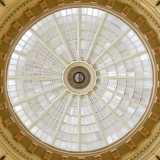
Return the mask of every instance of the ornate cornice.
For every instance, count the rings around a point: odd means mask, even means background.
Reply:
[[[24,149],[19,146],[18,146],[13,142],[13,138],[8,135],[7,131],[4,131],[4,127],[1,123],[0,125],[0,138],[3,142],[3,145],[6,147],[4,151],[5,151],[6,154],[10,154],[8,153],[11,149],[12,158],[13,157],[20,160],[26,159],[29,160],[36,159],[34,160],[39,160],[39,158],[34,157],[29,154],[27,154],[27,153]],[[8,144],[8,148],[7,146]],[[14,156],[13,154],[14,152]]]
[[[145,18],[150,24],[157,34],[158,38],[159,37],[160,29],[160,24],[159,20],[156,16],[155,13],[152,13],[153,7],[149,8],[142,1],[134,0],[123,0],[123,2],[127,3],[132,8]],[[151,134],[149,138],[146,139],[138,146],[139,147],[125,156],[121,158],[125,160],[133,160],[138,158],[143,158],[144,160],[144,156],[142,157],[142,155],[143,155],[147,152],[149,152],[149,148],[150,148],[155,145],[156,142],[159,141],[160,133],[160,124],[158,123]],[[3,22],[0,26],[0,39],[3,35],[3,34],[7,32],[10,26],[13,22],[16,19],[27,9],[38,3],[38,0],[29,0],[25,1],[21,1],[14,7],[11,10],[6,16],[9,15]],[[27,160],[35,159],[33,160],[37,159],[38,160],[39,158],[27,152],[27,150],[22,147],[19,143],[15,141],[6,128],[5,129],[2,123],[0,125],[0,133],[1,135],[5,141],[4,142],[8,144],[11,148],[9,149],[14,153],[15,151],[17,158],[22,159],[29,159]],[[102,5],[96,5],[99,7]],[[159,15],[158,11],[157,14]],[[79,3],[81,2],[76,2]]]
[[[7,18],[3,20],[1,20],[0,31],[0,39],[7,30],[10,25],[11,24],[12,24],[14,20],[28,8],[31,6],[32,6],[38,2],[38,0],[21,0],[17,5],[10,10],[9,10],[10,8],[9,7],[5,9],[7,10],[5,10],[6,12],[5,18],[6,16]]]
[[[146,18],[151,24],[154,29],[159,33],[160,33],[160,22],[157,16],[158,14],[159,16],[159,12],[156,12],[156,14],[152,13],[154,12],[152,11],[156,9],[152,7],[154,6],[150,6],[150,8],[148,8],[148,7],[145,3],[145,2],[137,0],[121,0],[131,6],[133,8]]]
[[[157,19],[157,15],[159,15],[159,12],[156,12],[156,14],[153,14],[153,12],[154,8],[151,6],[150,5],[151,9],[146,6],[144,2],[137,0],[121,0],[121,1],[126,3],[136,10],[148,20],[152,23],[155,30],[160,33],[160,22],[158,18]],[[20,5],[15,8],[12,9],[12,13],[4,20],[0,27],[0,33],[2,32],[5,32],[6,30],[7,25],[11,24],[17,15],[18,15],[28,8],[34,4],[35,4],[39,1],[37,0],[27,0],[25,1],[23,0],[19,2],[21,3]],[[2,35],[0,34],[0,38]],[[5,9],[8,10],[8,8]]]
[[[152,146],[153,146],[153,147],[159,143],[160,143],[160,121],[157,125],[155,130],[154,133],[153,132],[150,138],[145,140],[141,146],[138,146],[140,147],[136,149],[135,152],[125,156],[123,159],[126,160],[134,160],[139,158],[141,160],[141,159],[144,160],[144,157],[141,157],[147,152],[151,152],[148,150],[150,150]]]

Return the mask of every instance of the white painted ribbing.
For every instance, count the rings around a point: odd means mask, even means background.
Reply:
[[[89,61],[89,59],[90,57],[96,42],[97,42],[97,40],[101,31],[103,26],[106,21],[107,18],[109,14],[108,13],[104,13],[104,15],[102,19],[100,24],[99,25],[99,26],[95,35],[92,43],[90,47],[87,55],[85,60],[88,61]]]
[[[33,99],[41,96],[50,92],[51,92],[56,89],[62,87],[63,84],[58,84],[60,85],[57,85],[47,90],[37,93],[36,93],[32,96],[18,101],[12,104],[13,107],[15,107],[21,104],[29,101]]]
[[[43,45],[57,58],[64,66],[67,64],[64,59],[55,52],[53,50],[49,44],[45,42],[39,34],[31,28],[30,31]]]
[[[115,44],[119,42],[122,38],[128,34],[131,30],[130,28],[126,29],[114,42],[112,42],[100,55],[92,62],[92,66],[93,65],[103,57]]]
[[[53,102],[49,105],[47,109],[43,110],[45,111],[43,112],[31,123],[28,127],[28,128],[30,131],[32,127],[41,119],[42,119],[42,118],[45,114],[49,112],[49,111],[61,98],[66,94],[66,90],[62,92],[59,96],[55,98]]]
[[[73,98],[73,96],[71,93],[70,95],[67,102],[62,115],[59,121],[59,123],[55,132],[53,136],[50,144],[53,145],[54,145],[55,141],[56,141],[56,137],[57,137],[59,133],[63,123],[68,110]]]
[[[132,128],[125,122],[124,121],[122,118],[123,117],[121,117],[115,112],[116,111],[112,109],[109,105],[110,104],[108,104],[103,100],[101,96],[100,96],[94,91],[92,92],[95,97],[100,100],[103,105],[117,118],[123,125],[123,126],[127,128],[128,131]]]

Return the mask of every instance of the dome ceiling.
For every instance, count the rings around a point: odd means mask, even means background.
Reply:
[[[141,41],[134,31],[118,18],[110,14],[97,9],[87,8],[74,8],[60,11],[48,16],[37,23],[24,34],[18,43],[11,57],[8,69],[7,85],[9,97],[13,107],[16,113],[25,126],[36,136],[43,141],[53,146],[67,150],[76,151],[84,151],[93,150],[107,146],[125,136],[138,122],[147,108],[152,90],[152,69],[150,60],[147,52]],[[89,63],[92,66],[97,78],[94,88],[88,94],[78,94],[73,92],[69,92],[64,85],[62,75],[67,65],[76,61]]]

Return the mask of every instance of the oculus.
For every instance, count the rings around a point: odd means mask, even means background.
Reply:
[[[90,82],[90,75],[89,71],[85,68],[81,66],[78,66],[73,68],[69,71],[68,76],[68,81],[70,85],[76,89],[82,89],[86,87],[87,87]]]

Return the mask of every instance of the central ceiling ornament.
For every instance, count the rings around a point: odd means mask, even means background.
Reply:
[[[62,79],[64,85],[67,90],[73,94],[78,95],[82,95],[87,93],[93,89],[96,84],[96,80],[97,78],[96,73],[93,67],[88,63],[84,61],[75,61],[66,66],[66,67],[63,72]]]
[[[68,76],[68,81],[71,86],[76,89],[82,89],[88,86],[90,82],[90,75],[89,71],[85,68],[81,66],[78,66],[73,68],[69,71]]]

